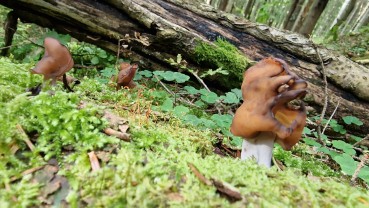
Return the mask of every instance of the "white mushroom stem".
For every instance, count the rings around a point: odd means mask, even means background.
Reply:
[[[274,133],[270,132],[261,132],[259,135],[253,138],[244,138],[242,146],[241,156],[241,160],[251,159],[249,158],[255,159],[258,164],[260,165],[264,165],[269,168],[271,167],[272,154],[275,138],[276,137]]]

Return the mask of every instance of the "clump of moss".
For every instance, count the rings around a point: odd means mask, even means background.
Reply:
[[[221,38],[217,38],[214,44],[210,44],[202,42],[197,45],[195,49],[195,54],[196,60],[200,63],[204,63],[213,67],[217,68],[221,67],[229,72],[227,80],[229,80],[229,75],[232,80],[235,80],[241,82],[242,80],[242,75],[246,68],[249,66],[250,62],[236,47],[227,41]]]

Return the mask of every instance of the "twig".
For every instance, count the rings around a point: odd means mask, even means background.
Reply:
[[[161,85],[167,92],[173,96],[175,96],[175,93],[172,91],[162,82],[161,81],[155,74],[154,76]],[[179,97],[178,100],[189,105],[195,107],[199,107],[197,106],[191,102],[182,98],[183,97]]]
[[[28,136],[25,132],[21,125],[19,124],[17,124],[16,127],[23,136],[23,140],[24,140],[31,151],[34,151],[35,149],[35,147],[31,141]]]
[[[100,169],[101,169],[100,166],[99,162],[96,155],[94,151],[92,151],[88,153],[89,158],[91,165],[92,171],[94,172]]]
[[[114,136],[118,138],[124,140],[122,141],[130,142],[131,138],[130,140],[130,134],[126,133],[123,133],[119,131],[115,130],[111,128],[106,128],[105,130],[104,128],[104,133],[110,136]]]
[[[329,123],[333,117],[340,104],[340,101],[342,100],[339,99],[335,108],[333,112],[327,122],[323,129],[322,133],[323,135]]]
[[[357,167],[351,179],[350,183],[352,186],[356,185],[356,180],[358,175],[360,171],[364,166],[367,160],[368,162],[369,158],[369,153],[365,153]]]
[[[167,88],[165,84],[162,82],[161,81],[155,74],[154,76],[157,80],[167,92],[173,96],[175,95],[174,92],[173,92]]]
[[[207,86],[203,80],[198,76],[197,71],[196,72],[192,70],[188,70],[194,77],[195,75],[195,77],[204,87],[207,91],[211,92],[211,91]]]
[[[27,170],[26,170],[21,173],[21,177],[25,176],[26,175],[30,174],[39,170],[43,168],[45,166],[41,166],[37,167],[31,168]],[[11,182],[15,181],[19,179],[19,177],[15,176],[11,177],[10,180]]]
[[[365,140],[369,140],[369,133],[368,135],[359,141],[353,144],[354,147],[361,143],[361,142]]]
[[[326,75],[326,71],[324,66],[323,61],[318,50],[317,46],[313,43],[312,44],[319,58],[321,67],[322,67],[322,71],[324,83],[324,105],[320,116],[320,120],[319,120],[317,128],[318,138],[319,142],[324,145],[324,143],[321,137],[322,132],[321,129],[321,124],[324,118],[326,110],[327,110],[328,102],[328,84]]]

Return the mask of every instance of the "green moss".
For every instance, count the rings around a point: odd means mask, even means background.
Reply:
[[[213,153],[212,141],[216,138],[213,132],[192,126],[186,126],[169,115],[165,115],[165,120],[155,119],[156,113],[147,119],[146,114],[151,107],[155,89],[143,91],[146,88],[118,91],[91,79],[85,79],[80,86],[75,88],[75,93],[56,92],[54,96],[43,93],[36,97],[30,97],[20,94],[7,98],[0,111],[0,207],[21,206],[32,206],[39,207],[47,206],[38,200],[45,187],[33,182],[35,175],[21,176],[22,171],[38,166],[43,163],[34,158],[45,158],[36,153],[40,151],[47,155],[55,155],[62,151],[58,159],[60,169],[58,174],[66,177],[70,186],[66,202],[73,207],[244,207],[364,207],[369,203],[368,191],[356,188],[334,177],[328,178],[333,174],[324,168],[318,169],[319,163],[299,161],[294,161],[295,155],[287,154],[278,148],[275,153],[291,164],[285,171],[278,171],[274,168],[268,169],[258,166],[252,161],[242,161],[232,158],[219,156]],[[83,111],[77,108],[81,100],[90,100],[95,100],[96,104],[114,108],[130,122],[132,143],[112,141],[100,132],[104,122],[96,114],[99,109],[88,105]],[[239,190],[245,200],[231,203],[217,193],[214,187],[203,184],[188,167],[188,163],[194,164],[204,176],[228,183]],[[35,144],[37,151],[32,155],[14,126],[19,123],[28,131],[37,131],[39,136]],[[101,170],[92,171],[87,152],[91,150],[106,154],[107,160],[100,159]],[[15,142],[20,146],[19,152],[24,156],[20,161],[10,150],[10,145]],[[5,74],[22,65],[9,63],[0,72]],[[18,80],[21,87],[16,93],[22,93],[27,80]],[[316,169],[310,173],[316,176],[306,177],[307,169]],[[21,180],[11,182],[10,178],[16,174]],[[67,152],[61,149],[66,146],[71,147]],[[13,201],[14,195],[18,201]]]
[[[215,44],[210,44],[201,42],[196,46],[195,51],[196,60],[200,63],[204,63],[210,65],[210,67],[214,67],[218,68],[221,67],[229,72],[229,75],[223,76],[223,79],[229,81],[229,78],[238,82],[237,88],[243,77],[242,75],[245,70],[249,66],[250,62],[236,47],[227,41],[219,38],[213,43]]]

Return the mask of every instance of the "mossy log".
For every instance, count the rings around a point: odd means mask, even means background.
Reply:
[[[223,89],[227,90],[234,87],[239,87],[242,79],[241,74],[249,64],[249,60],[257,61],[265,57],[272,56],[286,60],[290,65],[293,71],[308,82],[310,92],[305,101],[319,112],[324,103],[324,82],[322,78],[323,71],[320,63],[323,62],[328,80],[328,114],[332,113],[337,103],[341,102],[336,114],[336,118],[348,115],[356,116],[364,122],[364,127],[353,129],[358,133],[367,134],[369,126],[369,69],[351,61],[344,57],[322,47],[317,47],[309,40],[300,35],[262,25],[216,10],[210,6],[197,1],[185,0],[76,0],[0,0],[1,4],[13,9],[23,22],[32,22],[44,27],[52,28],[62,33],[67,33],[80,40],[91,43],[113,52],[121,49],[123,54],[127,54],[122,47],[118,47],[118,43],[128,45],[131,50],[128,54],[142,65],[155,69],[159,65],[168,65],[165,60],[181,54],[191,67],[201,70],[212,68],[222,67],[231,73],[226,77],[218,77],[212,81]],[[220,46],[215,45],[214,41],[219,37],[235,45],[240,51],[228,50],[229,54],[225,53],[226,50],[217,50]],[[215,47],[208,59],[204,52],[204,46]],[[241,53],[246,59],[238,58]],[[235,65],[235,56],[238,61]]]

